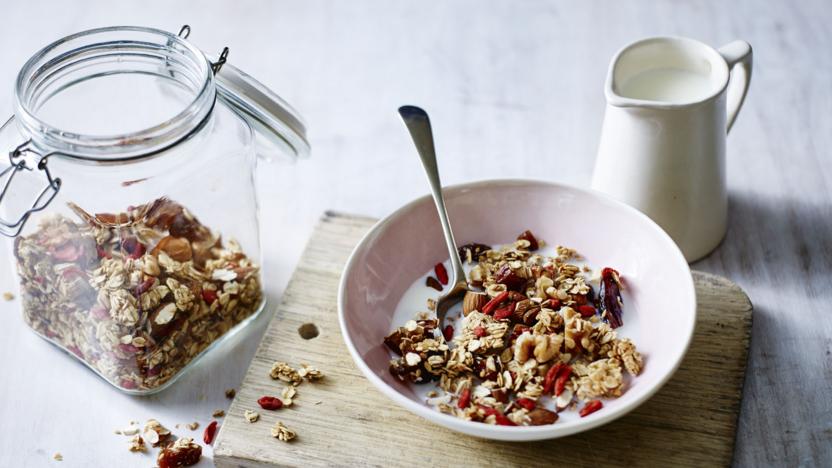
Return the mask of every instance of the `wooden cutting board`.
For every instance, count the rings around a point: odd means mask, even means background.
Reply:
[[[586,466],[613,463],[632,466],[726,466],[731,463],[749,342],[752,306],[748,298],[738,286],[724,278],[694,271],[699,310],[695,335],[690,350],[677,373],[657,395],[630,414],[598,429],[561,439],[529,443],[513,443],[482,440],[462,435],[432,424],[399,407],[373,387],[355,367],[342,340],[337,319],[336,294],[342,267],[353,248],[373,223],[373,219],[327,212],[316,228],[227,415],[214,446],[214,460],[217,467],[334,466]],[[273,361],[285,361],[295,366],[303,362],[319,367],[327,376],[319,383],[300,384],[293,406],[277,411],[262,411],[255,402],[262,395],[279,395],[283,385],[268,376]],[[288,444],[271,437],[270,430],[278,419],[297,433],[297,438]],[[313,323],[320,335],[306,340],[298,334],[301,325]],[[258,410],[262,418],[252,425],[243,418],[244,410]]]

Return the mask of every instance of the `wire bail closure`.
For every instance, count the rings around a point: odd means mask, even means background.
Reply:
[[[0,195],[1,204],[16,174],[24,170],[32,171],[36,169],[43,172],[47,180],[47,184],[34,199],[31,207],[22,214],[14,223],[0,218],[0,234],[9,237],[16,237],[22,230],[31,215],[46,208],[59,192],[62,183],[60,178],[53,178],[47,166],[47,160],[53,153],[42,155],[33,149],[31,138],[9,152],[9,166],[0,173],[0,178],[5,178]],[[38,159],[35,167],[31,167],[28,156]]]
[[[227,61],[230,50],[228,47],[224,47],[219,56],[217,62],[211,62],[211,68],[214,75],[218,74],[222,67]],[[191,32],[191,27],[185,23],[180,29],[178,36],[183,39],[187,40]]]

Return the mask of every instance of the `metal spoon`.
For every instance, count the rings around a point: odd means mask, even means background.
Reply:
[[[423,109],[413,106],[403,106],[398,109],[400,115],[408,129],[419,154],[420,158],[431,188],[431,192],[436,206],[450,258],[452,268],[450,282],[451,288],[449,292],[439,296],[436,306],[436,315],[441,327],[450,308],[462,300],[467,291],[477,292],[468,285],[466,277],[453,235],[443,197],[430,122],[428,115]]]

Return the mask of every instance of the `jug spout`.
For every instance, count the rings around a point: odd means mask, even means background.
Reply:
[[[693,39],[669,37],[657,37],[636,42],[620,50],[611,62],[605,88],[605,93],[608,104],[615,107],[636,107],[662,109],[689,106],[711,99],[719,95],[728,83],[729,72],[724,59],[712,48]]]

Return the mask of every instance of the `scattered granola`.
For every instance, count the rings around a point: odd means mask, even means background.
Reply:
[[[396,354],[390,365],[391,375],[404,382],[419,383],[435,382],[443,392],[428,391],[427,403],[442,412],[464,419],[492,424],[517,426],[554,424],[559,412],[586,401],[580,416],[585,416],[603,407],[599,398],[616,398],[624,392],[626,384],[623,370],[635,377],[642,371],[643,359],[631,340],[618,337],[615,329],[622,325],[622,283],[617,271],[604,267],[597,282],[583,274],[592,270],[571,263],[581,259],[575,250],[556,245],[551,256],[537,251],[546,245],[529,231],[524,231],[513,244],[494,249],[483,244],[470,244],[459,249],[462,257],[470,265],[469,284],[483,289],[484,293],[468,292],[462,302],[462,320],[456,327],[450,324],[440,330],[438,319],[421,315],[394,330],[383,342]],[[441,278],[440,268],[433,270]]]
[[[194,422],[187,424],[186,426],[189,430],[193,431],[198,429],[200,425],[199,422],[194,421]]]
[[[53,455],[53,459],[57,461],[63,461],[63,457],[61,453],[57,452]]]
[[[220,418],[225,416],[225,411],[222,409],[217,409],[213,411],[212,416],[212,417],[216,418]]]
[[[302,382],[302,378],[298,371],[285,362],[278,361],[274,363],[270,372],[270,377],[273,379],[278,379],[285,382],[290,383],[296,386]]]
[[[184,437],[177,440],[160,451],[157,458],[157,463],[159,468],[172,468],[186,466],[191,466],[197,463],[201,457],[202,447],[190,438]]]
[[[131,438],[130,443],[129,450],[132,452],[146,452],[147,450],[144,440],[140,435],[136,435]]]
[[[230,388],[226,390],[225,393],[226,398],[231,399],[233,399],[236,395],[236,391],[234,388]]]
[[[14,300],[15,297],[13,293],[9,292],[4,292],[2,295],[3,299],[6,301],[10,301]]]
[[[283,406],[291,406],[293,403],[293,399],[297,392],[294,386],[287,386],[282,390],[281,394],[282,398]]]
[[[142,432],[142,437],[145,441],[155,447],[159,446],[165,442],[170,438],[171,432],[155,419],[149,419],[145,425],[144,429]]]
[[[260,308],[262,297],[259,269],[232,239],[226,242],[197,220],[185,207],[165,198],[160,198],[150,203],[130,208],[124,213],[91,215],[70,202],[69,207],[82,219],[80,223],[58,214],[44,217],[36,232],[16,238],[14,248],[21,280],[21,290],[25,321],[37,332],[78,357],[115,385],[125,390],[148,391],[165,384],[211,344]]]
[[[271,435],[281,441],[288,442],[296,437],[296,433],[285,426],[282,422],[278,421],[275,425],[271,430]]]
[[[299,376],[309,381],[314,381],[322,379],[324,376],[322,372],[318,369],[302,362],[301,369],[297,371]]]
[[[245,411],[244,415],[246,420],[250,423],[254,423],[258,420],[260,416],[258,412],[250,410],[245,410]]]

